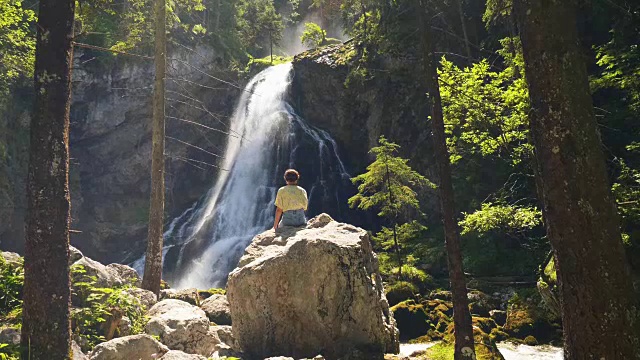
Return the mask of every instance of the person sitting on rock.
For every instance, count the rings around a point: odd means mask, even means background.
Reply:
[[[300,175],[296,170],[292,169],[285,170],[284,178],[287,184],[286,186],[282,187],[278,190],[275,202],[276,210],[274,225],[274,230],[282,226],[300,226],[306,224],[305,212],[308,206],[308,200],[306,191],[297,185]]]

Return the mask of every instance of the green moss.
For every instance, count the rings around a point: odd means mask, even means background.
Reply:
[[[404,341],[414,339],[427,334],[430,329],[430,323],[424,309],[423,304],[416,304],[414,300],[408,300],[397,304],[391,308],[397,323],[400,334],[400,339]]]
[[[524,339],[524,343],[527,345],[533,346],[538,345],[538,343],[537,339],[533,336],[528,336]]]
[[[452,343],[441,342],[441,343],[435,345],[428,349],[425,354],[427,359],[432,360],[449,360],[454,358],[454,344]]]
[[[505,332],[503,331],[501,327],[497,327],[497,328],[492,329],[490,335],[491,340],[495,342],[499,342],[507,340],[510,336]]]
[[[391,284],[385,287],[385,291],[388,302],[392,306],[409,299],[415,299],[418,292],[418,288],[413,284],[409,282],[403,281],[399,281]]]

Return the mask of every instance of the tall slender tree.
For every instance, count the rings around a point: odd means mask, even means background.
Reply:
[[[438,80],[437,61],[434,52],[434,45],[430,27],[426,19],[430,19],[426,0],[416,0],[416,4],[420,25],[424,80],[428,94],[428,100],[431,113],[431,118],[435,156],[439,177],[438,185],[445,235],[448,265],[454,311],[455,343],[454,360],[475,359],[475,350],[471,315],[469,311],[466,282],[463,267],[459,231],[455,217],[455,207],[450,162],[446,141],[442,105]]]
[[[69,243],[70,202],[68,181],[69,167],[69,122],[73,50],[72,46],[75,0],[41,0],[39,6],[39,17],[37,25],[36,54],[34,79],[35,87],[35,101],[31,124],[30,151],[27,186],[28,208],[26,223],[25,262],[25,274],[21,354],[23,359],[37,360],[52,359],[69,359],[71,338],[69,321],[70,315]]]
[[[630,270],[625,258],[618,217],[610,188],[591,98],[584,56],[580,48],[577,30],[577,0],[516,0],[514,4],[522,42],[531,103],[530,126],[536,154],[538,185],[543,204],[543,212],[548,235],[554,250],[562,301],[565,359],[640,359],[640,345],[637,315],[638,304],[634,302]]]
[[[149,218],[147,248],[142,287],[159,295],[162,273],[162,257],[164,210],[165,193],[164,178],[165,171],[164,160],[165,118],[165,100],[164,96],[165,90],[166,60],[166,0],[155,0],[155,77],[153,101],[152,136],[152,153],[151,188]]]

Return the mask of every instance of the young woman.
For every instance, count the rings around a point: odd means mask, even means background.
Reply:
[[[280,226],[300,226],[306,224],[305,212],[308,206],[308,200],[306,191],[297,185],[300,175],[296,170],[292,169],[285,170],[284,178],[287,184],[286,186],[282,187],[278,190],[275,202],[276,212],[274,224],[273,228],[276,229]]]

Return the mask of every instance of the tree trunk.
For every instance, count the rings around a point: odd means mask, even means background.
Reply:
[[[71,0],[40,0],[37,31],[35,73],[35,101],[31,124],[30,145],[30,157],[27,186],[28,208],[26,223],[25,256],[25,272],[21,358],[33,360],[57,360],[68,359],[71,351],[70,315],[69,242],[70,200],[68,183],[69,163],[69,122],[73,50],[72,45],[75,1]]]
[[[166,17],[165,0],[155,0],[155,79],[153,105],[152,155],[151,189],[147,249],[142,287],[159,295],[162,273],[163,222],[164,218],[164,148],[165,126],[165,102],[164,98],[165,88],[166,58]]]
[[[543,212],[548,235],[555,253],[556,266],[562,302],[565,359],[640,359],[640,348],[638,323],[633,312],[638,309],[634,300],[629,268],[622,243],[618,216],[611,192],[590,94],[585,61],[579,45],[576,21],[576,0],[553,1],[521,0],[515,2],[515,11],[519,23],[532,108],[530,119],[531,135],[535,146],[539,192],[542,196]]]
[[[447,149],[440,92],[439,88],[436,57],[433,53],[434,46],[429,29],[429,24],[425,24],[425,19],[429,18],[426,13],[426,7],[420,0],[418,9],[421,27],[424,73],[431,113],[431,118],[434,143],[435,158],[439,176],[439,193],[444,226],[448,265],[454,311],[455,345],[454,360],[475,359],[475,353],[472,320],[468,306],[466,281],[463,269],[462,258],[458,229],[455,217],[455,208],[449,154]]]
[[[399,268],[398,273],[398,279],[402,281],[402,268],[403,264],[402,257],[400,253],[399,243],[397,237],[397,213],[395,213],[393,221],[393,233],[394,245],[398,263]],[[390,173],[388,163],[386,165],[386,170],[387,184],[389,192],[389,198],[390,204],[394,204],[394,198],[390,180]]]
[[[462,2],[464,0],[456,0],[457,2],[459,13],[464,40],[467,57],[470,66],[472,64],[473,60],[472,53],[470,48],[470,44],[467,31],[466,24]]]

